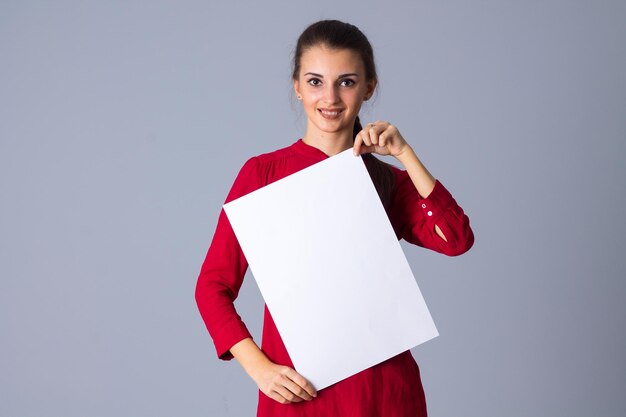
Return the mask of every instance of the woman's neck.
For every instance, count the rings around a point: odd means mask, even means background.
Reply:
[[[329,156],[335,155],[352,147],[353,145],[353,134],[352,130],[348,131],[347,130],[329,133],[321,131],[309,125],[303,138],[303,142],[319,149]]]

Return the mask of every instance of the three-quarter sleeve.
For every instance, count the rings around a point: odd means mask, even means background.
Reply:
[[[398,237],[417,245],[451,256],[457,256],[469,250],[474,242],[474,236],[467,216],[449,192],[440,181],[436,180],[435,186],[431,193],[425,198],[420,195],[408,174],[405,170],[395,169],[396,175],[396,182],[388,212],[390,220]],[[441,238],[435,231],[435,224],[440,228],[447,241]]]
[[[212,338],[219,358],[225,360],[233,359],[230,349],[233,345],[251,335],[241,318],[236,311],[234,305],[245,274],[248,267],[248,263],[244,255],[223,207],[220,212],[214,235],[199,274],[195,292],[195,299],[201,315]],[[238,198],[260,188],[257,157],[251,157],[241,168],[227,196],[225,203]]]

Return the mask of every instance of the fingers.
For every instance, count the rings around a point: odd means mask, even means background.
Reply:
[[[298,389],[293,387],[293,382],[286,376],[281,374],[277,374],[273,379],[272,383],[270,384],[269,389],[266,393],[269,397],[281,403],[285,404],[293,402],[300,402],[304,399],[293,393]],[[288,387],[291,384],[293,391],[289,389]]]
[[[290,401],[293,402],[309,401],[314,398],[310,395],[301,387],[288,378],[286,378],[283,383],[283,387],[287,391],[286,395],[282,393],[281,394]]]
[[[293,369],[288,368],[286,375],[298,388],[303,390],[303,393],[311,399],[317,396],[317,392],[310,382],[307,380]],[[296,393],[303,398],[301,393]]]
[[[359,133],[355,136],[354,140],[353,149],[353,155],[356,156],[360,154],[361,152],[361,148],[362,140],[360,136],[360,133]]]
[[[389,122],[381,121],[367,124],[357,135],[354,142],[354,154],[357,155],[370,152],[380,151],[380,148],[386,147],[390,138],[390,132],[387,131],[390,126]]]
[[[284,386],[280,385],[275,388],[274,392],[278,397],[278,401],[284,404],[291,403],[295,403],[303,401],[303,399],[299,397],[291,391]]]
[[[377,144],[378,142],[378,134],[377,127],[375,123],[370,123],[366,125],[362,131],[364,143],[368,146],[372,146]]]
[[[354,155],[361,155],[359,154],[374,152],[375,148],[370,131],[372,130],[373,124],[371,123],[359,132],[355,138],[353,147],[354,151]]]
[[[291,402],[285,398],[276,391],[272,391],[268,393],[267,392],[268,397],[282,404],[287,404]]]
[[[358,133],[354,140],[353,150],[353,154],[356,156],[366,153],[372,152],[375,148],[370,144],[364,143],[364,132],[362,129],[362,131]]]
[[[282,404],[293,403],[304,401],[309,401],[316,397],[317,393],[311,384],[303,377],[290,367],[283,367],[274,377],[269,389],[266,393],[269,397]]]
[[[386,135],[387,131],[390,126],[389,122],[381,121],[380,120],[373,123],[370,123],[366,126],[370,139],[372,145],[384,146],[384,142],[386,141]]]
[[[355,156],[367,153],[375,153],[384,156],[390,155],[398,158],[402,153],[408,144],[396,127],[388,122],[379,120],[375,122],[367,124],[356,136],[354,142],[353,152]]]

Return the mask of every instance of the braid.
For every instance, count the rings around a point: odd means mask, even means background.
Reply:
[[[391,195],[395,182],[395,176],[392,170],[391,165],[377,158],[372,153],[367,153],[362,155],[365,164],[369,174],[373,182],[383,206],[387,207],[391,199]],[[353,131],[353,142],[358,133],[363,129],[358,115],[355,120]]]
[[[353,140],[355,139],[357,134],[362,130],[362,124],[361,124],[359,116],[357,115],[354,126],[353,131]]]

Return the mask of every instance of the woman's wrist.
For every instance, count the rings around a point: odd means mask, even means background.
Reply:
[[[249,376],[254,380],[257,380],[259,374],[263,368],[272,363],[262,350],[261,350],[251,338],[246,338],[234,345],[230,350],[233,355],[244,369]]]
[[[406,167],[406,163],[411,157],[417,158],[417,157],[412,147],[407,143],[406,143],[404,147],[402,149],[398,154],[393,156],[398,160],[398,161],[402,163],[402,165]]]
[[[435,179],[421,162],[411,146],[407,143],[405,147],[396,157],[402,164],[409,175],[418,192],[423,198],[427,197],[434,188],[435,184]]]

